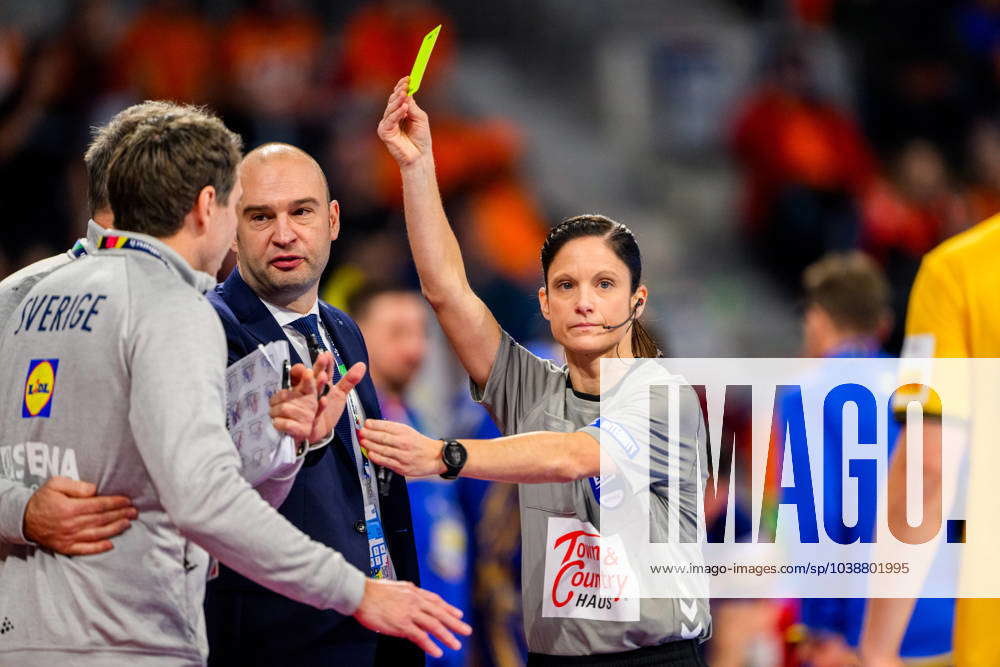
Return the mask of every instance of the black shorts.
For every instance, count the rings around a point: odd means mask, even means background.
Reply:
[[[665,643],[660,645],[645,647],[625,652],[575,656],[563,656],[529,653],[527,667],[568,667],[589,666],[612,667],[704,667],[706,664],[700,655],[697,641],[692,639]]]

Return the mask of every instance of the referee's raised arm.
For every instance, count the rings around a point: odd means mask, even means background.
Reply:
[[[489,377],[500,341],[500,327],[492,313],[469,285],[459,244],[447,220],[437,185],[428,116],[406,92],[409,77],[399,80],[389,99],[385,112],[378,126],[378,135],[400,167],[402,177],[406,226],[410,247],[421,283],[422,292],[432,307],[453,348],[473,381],[482,388]]]

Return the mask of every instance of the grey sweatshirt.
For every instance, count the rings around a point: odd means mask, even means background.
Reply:
[[[0,329],[11,318],[23,298],[37,282],[59,268],[81,256],[75,248],[34,263],[8,276],[0,282]],[[24,511],[32,491],[0,476],[0,542],[8,542],[22,544],[27,543],[22,533]],[[94,249],[103,231],[101,227],[91,219],[88,224],[86,237],[77,241],[85,253],[89,253]],[[0,347],[4,340],[0,337]]]
[[[201,292],[215,282],[210,276],[195,271],[169,247],[150,237],[128,233],[160,257],[133,249],[104,249],[65,266],[38,281],[0,332],[0,433],[0,476],[30,490],[56,474],[96,482],[100,494],[127,494],[139,510],[139,517],[106,554],[69,558],[27,545],[0,544],[0,624],[10,629],[0,635],[0,664],[48,665],[71,656],[72,665],[202,664],[207,654],[202,603],[209,552],[240,573],[284,595],[317,607],[352,614],[364,592],[365,576],[335,552],[300,533],[257,494],[239,474],[240,460],[224,425],[225,338],[220,322]]]

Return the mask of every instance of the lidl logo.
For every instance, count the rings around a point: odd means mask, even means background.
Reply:
[[[59,359],[38,359],[30,361],[25,386],[22,414],[23,418],[43,417],[49,418],[51,410],[51,403],[54,392]]]

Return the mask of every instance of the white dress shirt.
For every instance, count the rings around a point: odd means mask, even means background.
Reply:
[[[319,326],[320,334],[327,349],[333,351],[333,345],[324,325],[319,311],[318,300],[314,302],[310,310],[306,313],[302,313],[278,306],[261,299],[262,302],[277,322],[281,326],[293,348],[298,354],[304,364],[310,365],[311,361],[305,336],[293,327],[291,323],[309,314],[316,315]]]

